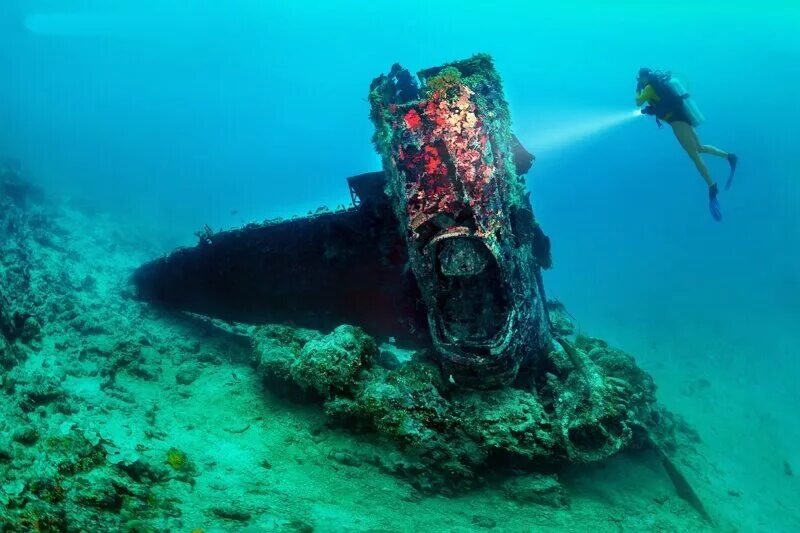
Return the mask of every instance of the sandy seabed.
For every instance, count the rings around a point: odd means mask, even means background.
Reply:
[[[713,529],[678,495],[654,452],[627,453],[601,464],[567,469],[558,475],[569,496],[562,503],[528,501],[494,484],[456,496],[424,494],[365,460],[379,445],[368,438],[331,428],[317,405],[293,403],[267,392],[252,365],[252,348],[246,327],[157,311],[133,299],[129,278],[134,267],[164,252],[148,236],[109,217],[82,212],[66,204],[56,204],[28,189],[0,190],[0,309],[5,315],[7,341],[0,340],[0,531],[596,531],[700,531]],[[797,352],[781,319],[766,317],[762,344],[739,342],[734,333],[707,338],[702,320],[675,326],[667,342],[654,329],[591,332],[614,337],[657,379],[660,401],[687,419],[701,437],[696,454],[681,464],[721,531],[800,531],[800,424],[797,419],[798,389],[791,378],[798,370],[752,363],[757,351]]]

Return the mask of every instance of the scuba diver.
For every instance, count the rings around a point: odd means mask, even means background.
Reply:
[[[717,197],[718,187],[701,157],[701,154],[709,154],[727,159],[730,167],[730,172],[726,185],[726,190],[730,188],[738,161],[737,155],[701,143],[695,128],[703,122],[704,118],[680,82],[668,72],[664,73],[645,68],[640,68],[637,79],[636,102],[637,106],[648,104],[640,113],[655,116],[657,124],[661,128],[663,120],[670,125],[677,139],[694,163],[709,189],[709,207],[712,217],[719,222],[723,218]]]
[[[406,103],[419,98],[419,88],[407,69],[403,69],[399,62],[392,65],[389,75],[389,78],[393,81],[396,92],[396,98],[398,102]]]

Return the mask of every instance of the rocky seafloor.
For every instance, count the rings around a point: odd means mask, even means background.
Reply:
[[[108,217],[85,214],[65,204],[56,203],[7,168],[0,184],[0,521],[0,531],[384,531],[430,529],[443,531],[565,529],[686,531],[710,528],[666,475],[658,455],[641,437],[627,436],[627,452],[593,463],[570,461],[570,444],[549,428],[548,410],[517,388],[498,392],[462,392],[450,386],[421,352],[408,357],[389,346],[380,346],[356,327],[344,325],[329,333],[272,325],[249,327],[156,310],[134,299],[129,276],[135,267],[160,253],[144,236]],[[702,461],[692,450],[698,434],[656,404],[653,380],[635,365],[634,359],[598,339],[580,337],[575,345],[623,386],[622,393],[635,400],[640,418],[658,417],[659,444],[668,449],[681,468],[703,481]],[[729,527],[724,517],[716,517],[717,525]]]

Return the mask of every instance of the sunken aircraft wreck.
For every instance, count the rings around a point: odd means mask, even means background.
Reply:
[[[139,298],[160,307],[258,325],[251,333],[256,367],[269,384],[290,385],[322,402],[327,416],[349,428],[372,431],[405,452],[376,459],[383,467],[409,478],[420,488],[453,490],[472,486],[499,470],[549,472],[559,465],[600,461],[628,448],[654,448],[679,494],[708,521],[708,513],[671,457],[693,435],[683,422],[656,403],[654,380],[627,355],[599,339],[582,336],[568,340],[574,328],[563,306],[546,300],[541,272],[550,266],[550,242],[535,220],[524,178],[534,159],[513,136],[501,82],[489,56],[479,55],[418,73],[419,84],[399,64],[372,82],[369,95],[375,146],[382,157],[384,170],[348,178],[353,207],[215,233],[203,231],[198,244],[143,265],[132,277]],[[409,362],[384,365],[373,337],[393,337],[398,344],[419,348]]]
[[[278,222],[251,225],[232,231],[201,234],[199,244],[142,266],[133,276],[139,297],[160,306],[249,323],[290,323],[309,328],[330,329],[341,323],[356,324],[378,337],[393,337],[401,344],[434,347],[446,374],[462,385],[487,389],[512,382],[520,370],[546,351],[551,341],[540,269],[550,267],[550,242],[535,221],[524,178],[534,159],[510,132],[510,118],[501,83],[489,56],[481,56],[420,72],[418,85],[407,71],[395,64],[390,73],[374,80],[370,88],[371,117],[375,126],[374,143],[383,160],[384,170],[348,178],[353,204],[352,208]]]

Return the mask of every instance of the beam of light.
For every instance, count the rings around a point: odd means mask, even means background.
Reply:
[[[540,131],[531,133],[523,139],[524,144],[529,147],[537,156],[553,153],[566,149],[591,137],[608,131],[641,116],[639,109],[605,113],[590,112],[577,115],[573,112],[564,113],[561,117],[557,115],[547,120],[536,122],[553,124],[551,128],[545,128]]]

